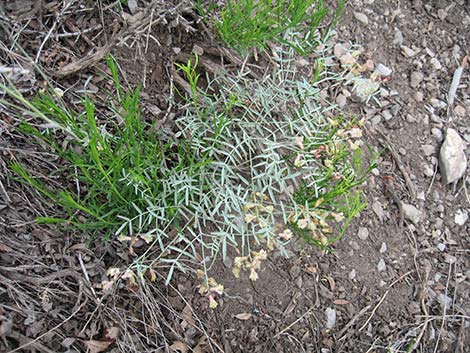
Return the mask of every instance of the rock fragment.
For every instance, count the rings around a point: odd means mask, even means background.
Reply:
[[[385,242],[382,242],[379,252],[382,254],[386,252],[387,250],[387,246]]]
[[[368,239],[369,233],[368,229],[364,227],[360,227],[357,234],[358,234],[359,239],[364,240]]]
[[[415,224],[419,223],[421,219],[421,211],[419,210],[414,206],[410,204],[403,203],[402,205],[403,207],[404,217],[409,220]]]
[[[369,21],[367,15],[366,15],[363,13],[358,12],[354,12],[354,17],[360,22],[365,25],[368,25]]]
[[[445,135],[445,140],[440,149],[439,166],[441,175],[445,184],[450,184],[460,179],[465,173],[467,166],[467,159],[465,153],[465,144],[455,129],[448,128]]]
[[[391,75],[392,73],[392,69],[380,63],[379,63],[376,68],[377,73],[381,75],[382,76],[386,77]]]
[[[424,79],[424,75],[422,72],[418,71],[415,71],[411,74],[410,79],[410,84],[412,88],[417,88],[423,80]]]
[[[325,312],[327,319],[326,328],[328,329],[332,329],[334,326],[336,322],[336,310],[333,309],[328,307],[325,311]]]
[[[350,280],[353,280],[356,276],[356,270],[354,269],[352,269],[348,276]]]
[[[435,152],[435,147],[432,145],[431,145],[425,144],[427,145],[422,145],[421,148],[425,156],[430,156],[434,154]]]
[[[469,217],[468,213],[466,211],[462,211],[460,208],[456,213],[454,217],[454,221],[457,225],[462,226],[468,221]]]
[[[430,62],[436,70],[440,70],[442,69],[442,65],[441,64],[437,58],[432,58],[430,61]]]
[[[403,55],[408,58],[414,57],[417,53],[412,49],[406,46],[403,46],[402,44],[401,48]]]
[[[381,272],[385,271],[386,267],[386,265],[384,259],[380,259],[380,260],[377,266],[378,271]]]

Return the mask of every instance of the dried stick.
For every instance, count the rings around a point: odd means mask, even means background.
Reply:
[[[311,312],[315,307],[311,307],[310,309],[297,319],[282,330],[272,337],[275,338],[286,332]]]
[[[410,353],[414,351],[418,346],[427,329],[428,324],[431,320],[429,316],[427,308],[425,302],[425,297],[427,286],[429,274],[430,269],[426,269],[425,280],[423,283],[423,287],[421,293],[421,307],[424,313],[426,318],[422,328],[420,332],[415,341],[411,347],[409,351]]]
[[[381,136],[385,141],[386,143],[385,147],[387,147],[395,160],[397,164],[398,169],[399,169],[403,176],[408,189],[413,199],[417,198],[416,197],[416,193],[412,182],[407,171],[406,170],[402,161],[399,155],[394,148],[392,144],[388,138],[380,129],[376,129],[376,130]]]
[[[68,317],[66,319],[43,334],[32,340],[24,344],[19,347],[8,352],[8,353],[12,353],[20,351],[24,349],[25,347],[30,346],[36,344],[39,340],[52,332],[56,330],[75,316],[83,307],[87,302],[88,301],[85,301]]]
[[[58,15],[51,28],[44,39],[41,43],[38,50],[34,62],[37,64],[39,62],[39,58],[41,53],[44,46],[51,36],[53,32],[56,28],[62,17],[67,10],[72,6],[75,1],[76,0],[71,0],[70,2],[66,3],[64,7],[60,13]]]
[[[78,72],[84,69],[95,65],[108,55],[112,48],[114,44],[114,40],[111,40],[111,43],[102,47],[98,49],[93,53],[86,56],[76,61],[69,64],[58,70],[58,71],[55,75],[58,77],[63,78],[70,75]]]
[[[348,322],[338,334],[339,337],[341,337],[337,340],[340,341],[346,338],[345,332],[356,322],[358,318],[365,314],[371,307],[371,305],[368,305],[365,307]]]
[[[461,64],[454,72],[453,78],[448,93],[448,115],[452,115],[453,113],[453,106],[456,94],[461,78],[464,69],[467,67],[468,63],[468,56],[465,56],[463,59]]]
[[[444,299],[444,305],[442,319],[441,325],[439,331],[434,350],[434,353],[436,353],[440,342],[441,336],[443,332],[446,319],[447,309],[447,300]],[[449,268],[447,280],[445,290],[445,296],[447,297],[450,279],[452,268],[452,264],[449,264]]]
[[[387,290],[380,300],[374,308],[371,313],[369,317],[366,321],[361,328],[359,328],[358,332],[362,331],[368,324],[374,315],[379,306],[382,304],[389,292],[389,290]]]

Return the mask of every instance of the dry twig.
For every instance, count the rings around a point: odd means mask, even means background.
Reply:
[[[416,194],[414,186],[408,173],[399,155],[394,148],[389,138],[379,129],[375,129],[379,134],[385,141],[385,147],[387,147],[392,155],[392,156],[397,164],[397,166],[402,174],[404,178],[406,184],[412,198],[412,199],[416,199]]]

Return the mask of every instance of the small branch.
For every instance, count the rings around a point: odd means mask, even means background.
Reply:
[[[372,311],[372,312],[369,317],[366,321],[361,328],[359,328],[358,332],[362,331],[368,324],[374,315],[379,306],[382,304],[389,292],[389,290],[388,289],[377,304]]]
[[[385,141],[385,147],[387,147],[392,155],[392,156],[397,164],[398,169],[399,169],[403,176],[408,189],[413,200],[414,199],[416,198],[416,193],[413,184],[407,171],[399,155],[393,147],[393,146],[387,136],[379,129],[375,129]]]

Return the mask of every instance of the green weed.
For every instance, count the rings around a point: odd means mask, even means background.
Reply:
[[[250,48],[254,47],[264,49],[269,42],[276,42],[293,47],[298,52],[305,54],[304,45],[295,44],[297,40],[318,44],[319,38],[317,34],[317,30],[324,19],[330,12],[323,0],[228,0],[227,5],[221,12],[220,19],[216,21],[216,26],[222,40],[227,44],[242,52],[246,52]],[[346,1],[339,1],[338,9],[330,23],[330,27],[335,23]],[[285,32],[296,33],[299,38],[285,38]]]
[[[99,233],[107,239],[114,234],[124,233],[131,235],[150,232],[161,224],[177,219],[181,216],[183,207],[191,207],[191,202],[198,202],[192,191],[194,187],[203,188],[200,182],[200,172],[211,160],[197,155],[190,148],[186,142],[164,137],[155,128],[155,122],[149,123],[142,116],[139,104],[139,88],[133,91],[124,89],[119,80],[115,61],[109,58],[108,62],[116,88],[116,99],[110,103],[109,116],[97,114],[95,105],[89,98],[85,98],[81,113],[60,107],[52,96],[41,95],[31,103],[17,93],[10,91],[24,106],[49,123],[50,128],[42,131],[25,121],[19,126],[25,133],[33,135],[45,141],[66,163],[62,172],[65,176],[76,174],[79,187],[75,189],[66,182],[62,190],[52,190],[38,179],[32,177],[25,167],[17,163],[11,165],[12,169],[27,183],[61,206],[68,213],[68,218],[42,218],[41,222],[68,223],[80,229]],[[177,185],[169,185],[168,180],[181,178],[187,180]],[[63,140],[68,141],[64,147]]]
[[[298,79],[294,62],[294,49],[279,49],[276,59],[279,63],[275,71],[261,80],[254,80],[241,73],[237,76],[225,75],[207,79],[206,91],[198,87],[197,58],[177,66],[185,75],[190,84],[192,96],[183,107],[183,113],[175,119],[175,133],[156,131],[155,123],[143,116],[139,104],[139,88],[131,91],[121,85],[115,60],[107,60],[116,91],[115,97],[99,113],[90,97],[85,99],[79,112],[66,108],[52,95],[43,95],[30,102],[13,89],[2,87],[33,117],[47,123],[40,128],[26,120],[20,125],[25,133],[41,139],[61,157],[63,166],[59,173],[66,178],[62,188],[53,188],[29,172],[26,167],[17,163],[10,166],[21,180],[61,206],[67,217],[42,218],[41,222],[62,223],[107,238],[115,235],[125,242],[141,238],[148,243],[148,249],[131,265],[129,272],[151,270],[158,266],[167,268],[167,283],[176,269],[185,270],[202,267],[206,272],[218,255],[227,256],[229,247],[235,247],[241,258],[253,256],[253,247],[278,248],[283,252],[288,238],[285,227],[290,227],[308,242],[323,248],[338,240],[351,220],[364,206],[357,188],[372,166],[365,163],[359,147],[360,130],[355,122],[348,123],[339,118],[326,118],[331,107],[322,105],[318,85],[327,78],[312,82]],[[323,75],[319,68],[318,78]],[[73,177],[77,183],[68,180]]]

